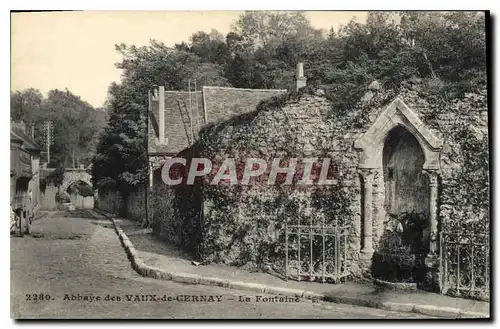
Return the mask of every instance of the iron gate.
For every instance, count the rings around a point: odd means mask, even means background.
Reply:
[[[442,232],[440,236],[440,287],[441,293],[472,298],[489,299],[490,285],[490,255],[489,238],[488,234],[472,234],[468,232]]]
[[[325,225],[324,221],[321,225],[313,225],[312,222],[308,225],[291,225],[285,222],[285,274],[287,281],[290,277],[294,277],[299,281],[304,280],[325,282],[332,281],[335,283],[339,282],[348,275],[347,260],[347,249],[348,225]]]

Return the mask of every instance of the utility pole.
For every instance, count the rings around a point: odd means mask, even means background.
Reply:
[[[47,158],[47,166],[50,162],[50,147],[53,143],[53,137],[52,139],[53,131],[53,122],[51,121],[45,121],[44,126],[45,133],[46,138]]]

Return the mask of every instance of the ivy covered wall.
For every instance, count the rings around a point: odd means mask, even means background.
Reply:
[[[486,90],[450,99],[440,88],[431,88],[427,82],[417,81],[405,84],[399,92],[385,90],[377,84],[372,84],[361,99],[351,104],[336,102],[322,90],[305,89],[301,92],[276,97],[261,103],[255,111],[207,127],[201,132],[200,139],[192,148],[199,156],[211,159],[216,168],[227,158],[241,159],[256,158],[266,159],[269,164],[273,158],[286,159],[312,157],[332,159],[333,175],[337,182],[335,186],[304,185],[268,185],[258,180],[249,186],[221,184],[215,185],[200,181],[200,192],[191,211],[186,211],[186,201],[189,197],[164,186],[155,192],[157,199],[169,194],[168,203],[164,197],[162,212],[153,220],[157,234],[170,237],[179,244],[188,246],[202,262],[216,262],[261,269],[269,267],[282,272],[284,265],[284,222],[306,224],[310,223],[345,224],[349,225],[348,255],[351,271],[358,273],[361,266],[358,260],[362,237],[361,186],[358,171],[358,152],[354,148],[354,140],[372,124],[380,113],[398,94],[428,127],[440,135],[444,142],[440,160],[441,176],[438,205],[440,221],[444,229],[458,226],[470,221],[476,230],[487,230],[489,225],[488,142]],[[380,170],[375,173],[373,188],[373,233],[374,249],[378,247],[386,225],[384,175]],[[179,232],[184,236],[193,236],[189,243],[179,241]],[[196,210],[199,203],[203,208]]]

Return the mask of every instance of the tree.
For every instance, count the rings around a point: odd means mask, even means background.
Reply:
[[[82,100],[79,96],[75,95],[68,90],[50,90],[46,98],[37,90],[33,89],[11,92],[11,115],[14,120],[23,120],[26,124],[28,129],[34,125],[35,140],[44,150],[46,145],[44,123],[49,120],[54,122],[53,139],[54,143],[51,147],[51,160],[50,167],[67,166],[76,166],[80,164],[88,164],[93,152],[88,145],[92,139],[96,136],[105,123],[102,119],[103,112],[98,113],[91,105]]]
[[[425,64],[421,69],[429,71],[433,77],[438,77],[449,81],[470,80],[475,80],[479,83],[485,83],[486,58],[485,21],[484,12],[449,12],[441,13],[430,12],[426,13],[414,12],[402,12],[401,17],[401,27],[404,37],[414,50],[419,53]]]
[[[226,63],[228,59],[229,55],[229,49],[224,39],[223,35],[219,32],[217,30],[213,29],[209,34],[205,32],[201,31],[195,33],[190,37],[191,45],[188,50],[197,55],[202,63],[212,63],[220,65]]]
[[[43,100],[43,96],[39,90],[31,88],[21,91],[11,92],[11,118],[16,121],[22,120],[29,125],[35,123],[36,117],[39,113],[41,109]]]
[[[75,95],[68,90],[63,91],[59,90],[50,90],[48,96],[44,103],[45,112],[43,116],[43,121],[50,120],[54,122],[53,137],[54,143],[52,148],[58,151],[51,154],[51,164],[54,166],[76,167],[80,164],[89,164],[92,155],[88,145],[94,136],[98,133],[101,128],[102,122],[97,121],[95,111],[91,105],[83,101],[79,96]]]
[[[297,62],[306,60],[308,51],[312,50],[322,39],[322,32],[313,28],[303,12],[267,11],[247,11],[239,17],[233,25],[232,31],[226,36],[226,43],[229,49],[230,59],[226,66],[226,76],[230,83],[236,87],[251,88],[280,88],[293,89],[295,69]]]
[[[304,12],[296,11],[289,12],[283,11],[247,11],[237,19],[233,26],[233,31],[242,37],[242,41],[246,46],[255,48],[262,47],[275,47],[291,36],[308,37],[314,30],[309,21],[305,16]]]

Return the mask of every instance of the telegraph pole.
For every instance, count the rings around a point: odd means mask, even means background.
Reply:
[[[53,137],[52,139],[53,131],[53,122],[51,121],[45,121],[44,126],[45,131],[46,135],[46,139],[47,157],[47,166],[50,162],[50,145],[54,144],[53,143]]]

